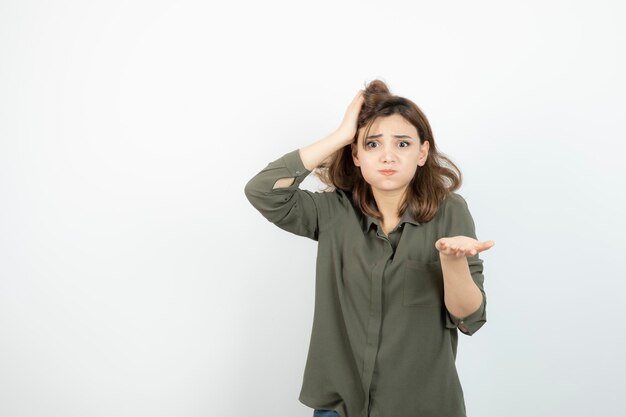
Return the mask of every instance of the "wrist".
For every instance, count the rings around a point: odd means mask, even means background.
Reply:
[[[342,128],[338,128],[332,135],[333,136],[344,146],[351,144],[353,142],[356,132],[343,130]]]
[[[442,252],[439,252],[439,257],[441,262],[452,263],[457,262],[464,261],[466,257],[462,256],[448,255]]]

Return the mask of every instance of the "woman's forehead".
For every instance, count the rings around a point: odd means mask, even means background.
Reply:
[[[378,116],[372,123],[368,133],[367,131],[367,137],[377,137],[378,139],[388,137],[394,138],[404,136],[408,136],[417,140],[418,136],[416,127],[399,114],[394,114],[389,116]],[[359,129],[359,141],[365,138],[365,134],[367,129],[367,125]]]

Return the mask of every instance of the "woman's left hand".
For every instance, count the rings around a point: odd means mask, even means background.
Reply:
[[[457,236],[453,237],[448,237],[439,239],[435,243],[435,247],[441,254],[449,256],[460,257],[472,256],[477,254],[494,246],[495,242],[491,240],[480,242],[478,240],[465,236]]]

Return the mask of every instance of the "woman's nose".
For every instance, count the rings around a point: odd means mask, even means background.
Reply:
[[[394,148],[385,147],[383,153],[382,158],[383,162],[394,162],[395,160],[395,151],[392,149]]]

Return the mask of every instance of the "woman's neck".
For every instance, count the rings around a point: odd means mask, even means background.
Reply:
[[[397,224],[399,220],[399,208],[406,186],[405,189],[401,190],[380,191],[373,188],[372,191],[377,206],[383,218],[385,225]]]

